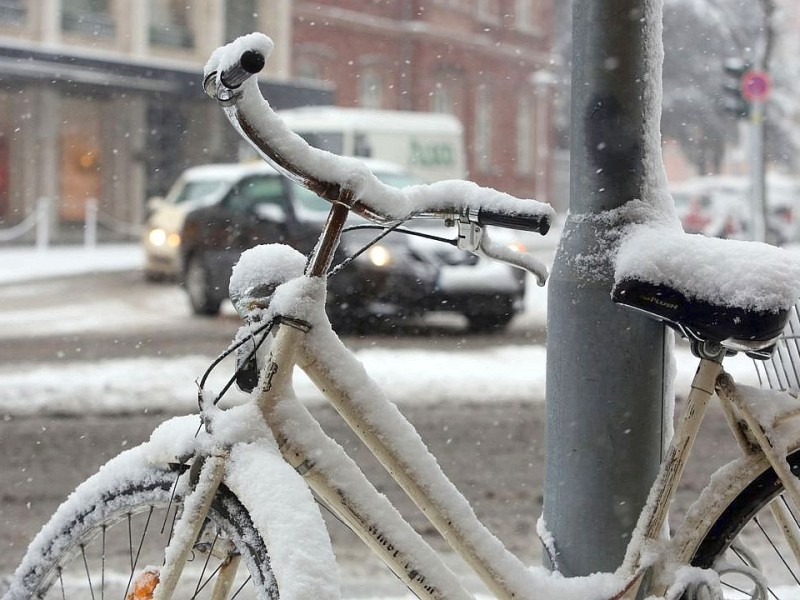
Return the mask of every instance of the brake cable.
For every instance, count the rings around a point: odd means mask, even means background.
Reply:
[[[390,233],[395,232],[423,238],[452,245],[457,247],[457,240],[438,236],[417,231],[401,227],[407,220],[402,220],[388,227],[374,224],[361,224],[349,226],[343,229],[342,233],[356,230],[377,229],[382,230],[382,233],[377,236],[350,256],[334,267],[327,273],[328,277],[333,276],[347,266],[354,260]]]

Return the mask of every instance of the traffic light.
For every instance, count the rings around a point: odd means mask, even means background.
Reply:
[[[751,65],[742,59],[736,58],[728,58],[723,63],[723,69],[726,76],[723,86],[723,90],[725,93],[723,100],[723,107],[725,111],[731,113],[736,119],[746,118],[749,116],[751,107],[750,103],[743,95],[742,80],[746,73],[751,70]]]

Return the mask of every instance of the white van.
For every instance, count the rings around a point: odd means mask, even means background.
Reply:
[[[342,155],[379,159],[389,161],[401,165],[427,182],[449,179],[464,179],[466,174],[463,126],[457,118],[449,114],[408,111],[395,111],[323,106],[312,106],[276,111],[289,127],[305,139],[310,145]]]

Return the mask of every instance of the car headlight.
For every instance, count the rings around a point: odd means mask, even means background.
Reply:
[[[387,266],[392,261],[391,253],[388,248],[382,245],[375,245],[370,247],[366,254],[367,258],[374,266],[381,267]]]
[[[157,247],[168,246],[174,248],[178,247],[180,244],[180,235],[174,232],[170,233],[161,228],[155,228],[149,231],[148,238],[150,244]]]
[[[167,240],[167,235],[165,230],[160,228],[155,228],[150,230],[148,237],[149,242],[154,246],[164,246]]]

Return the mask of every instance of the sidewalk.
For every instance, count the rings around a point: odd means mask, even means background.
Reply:
[[[0,246],[0,284],[20,282],[28,280],[95,272],[140,269],[143,264],[143,252],[140,245],[135,242],[125,244],[105,244],[90,248],[82,246],[52,246],[42,249],[31,246]]]

